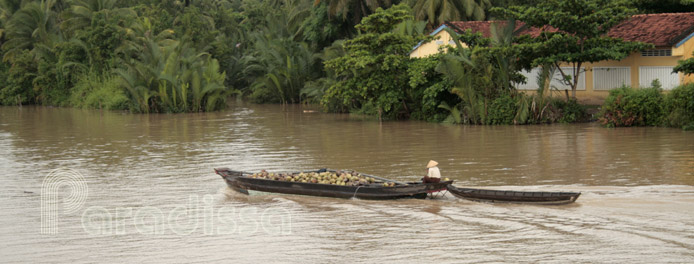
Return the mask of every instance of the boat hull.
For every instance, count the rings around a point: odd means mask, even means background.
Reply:
[[[518,203],[531,204],[554,205],[558,205],[572,203],[576,201],[581,193],[571,192],[533,192],[515,191],[493,190],[469,188],[461,188],[450,185],[448,187],[448,191],[455,196],[464,199],[481,202],[504,203]]]
[[[292,182],[253,178],[244,176],[244,173],[225,170],[216,169],[216,171],[225,181],[230,188],[240,193],[247,194],[251,191],[315,196],[339,198],[352,198],[378,200],[409,198],[423,199],[427,197],[428,193],[446,190],[446,186],[453,182],[452,181],[436,183],[418,183],[402,184],[391,187],[378,186],[378,184],[365,185],[359,186],[347,186],[313,183]]]

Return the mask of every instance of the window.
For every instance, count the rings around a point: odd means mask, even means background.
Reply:
[[[541,72],[539,67],[533,69],[530,71],[523,71],[519,72],[527,79],[525,84],[516,83],[515,87],[520,90],[535,90],[539,88],[538,86],[537,79]],[[551,89],[566,90],[571,90],[571,86],[564,84],[561,80],[563,79],[559,70],[555,70],[550,85]],[[579,72],[579,78],[577,86],[577,90],[585,90],[585,69],[583,66]],[[574,72],[572,67],[563,67],[561,68],[566,74],[570,75]]]
[[[672,73],[674,67],[668,66],[643,66],[639,68],[639,85],[642,87],[650,87],[653,80],[658,79],[661,84],[663,89],[668,90],[673,88],[679,85],[679,73]]]
[[[521,71],[520,73],[526,78],[526,82],[525,84],[519,83],[515,83],[514,85],[517,89],[522,90],[534,90],[538,89],[537,80],[537,78],[540,73],[540,68],[534,68],[530,71]]]
[[[438,39],[435,43],[438,45],[442,45],[445,43],[443,41],[439,40]]]
[[[651,50],[646,50],[641,52],[641,56],[647,57],[658,56],[672,56],[672,50],[670,49],[653,49]]]
[[[557,69],[554,73],[550,86],[559,90],[571,90],[571,86],[566,84],[562,81],[563,79],[561,72]],[[577,90],[585,90],[585,68],[581,67],[579,71],[578,83],[576,89]],[[573,75],[573,67],[560,67],[565,74],[569,75]]]
[[[594,90],[609,90],[620,87],[624,85],[631,86],[631,81],[630,83],[631,78],[630,73],[631,71],[629,67],[593,67],[593,84]]]

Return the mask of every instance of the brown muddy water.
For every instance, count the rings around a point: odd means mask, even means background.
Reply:
[[[453,263],[486,262],[617,263],[694,263],[694,133],[671,128],[639,128],[607,129],[591,124],[524,126],[453,126],[410,121],[380,123],[346,115],[306,113],[298,107],[237,105],[222,113],[141,115],[40,107],[0,107],[0,262],[7,263],[329,263]],[[283,195],[247,196],[233,193],[213,171],[216,166],[247,170],[291,170],[321,168],[351,169],[399,180],[419,180],[429,159],[438,160],[443,176],[456,180],[456,185],[519,190],[562,190],[583,192],[577,203],[561,206],[540,206],[478,203],[456,199],[449,194],[438,200],[363,201]]]

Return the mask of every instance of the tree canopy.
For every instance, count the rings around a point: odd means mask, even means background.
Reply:
[[[402,106],[408,81],[406,73],[407,65],[411,48],[426,37],[414,35],[404,34],[393,31],[398,24],[412,20],[410,9],[404,3],[385,10],[379,9],[373,14],[365,18],[355,27],[362,33],[354,38],[345,42],[344,47],[346,55],[330,60],[325,63],[326,68],[334,71],[338,81],[326,91],[322,101],[326,107],[340,109],[344,111],[367,106],[375,108],[380,117],[393,117],[397,111]]]
[[[673,72],[681,72],[685,74],[686,75],[694,74],[694,58],[688,58],[690,59],[682,60],[678,61],[678,66],[674,67]]]
[[[573,98],[578,84],[581,66],[585,63],[609,60],[621,60],[634,52],[653,47],[653,45],[639,42],[630,42],[607,36],[608,30],[633,15],[637,10],[629,7],[625,1],[599,0],[547,0],[540,3],[536,6],[512,6],[507,9],[492,9],[507,17],[512,18],[525,22],[527,26],[541,28],[543,32],[536,38],[525,36],[518,39],[519,45],[513,46],[527,56],[528,67],[550,64],[555,65],[560,72],[565,81],[571,88]],[[566,72],[559,67],[564,63],[571,65],[572,71]]]

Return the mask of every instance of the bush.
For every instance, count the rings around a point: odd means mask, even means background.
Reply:
[[[555,106],[559,109],[560,113],[559,118],[557,121],[561,123],[571,123],[576,122],[583,121],[587,119],[587,115],[586,110],[584,106],[579,104],[575,98],[573,98],[567,101],[559,100],[555,101]]]
[[[446,78],[442,74],[435,71],[436,66],[440,63],[441,54],[438,54],[430,57],[413,59],[408,66],[409,87],[406,93],[409,100],[408,107],[411,112],[410,118],[419,120],[423,120],[433,122],[443,122],[450,112],[438,106],[444,103],[447,105],[454,105],[460,101],[457,96],[449,92],[452,82]]]
[[[502,94],[502,95],[493,100],[488,109],[488,115],[486,119],[486,124],[497,125],[502,125],[513,124],[513,121],[516,115],[516,102],[513,97],[509,94]]]
[[[4,63],[0,69],[2,73],[2,87],[0,87],[0,104],[5,105],[17,105],[37,102],[36,101],[36,94],[33,88],[33,81],[38,72],[36,63],[28,50],[26,50],[18,54],[10,66]]]
[[[95,74],[90,74],[79,79],[72,91],[72,95],[70,100],[72,105],[79,108],[114,110],[129,110],[131,106],[130,101],[121,87],[118,78],[111,76],[100,77]]]
[[[68,72],[59,70],[57,64],[44,60],[40,60],[38,63],[38,72],[32,82],[33,89],[35,92],[37,101],[44,105],[57,106],[68,106],[70,95],[70,88],[73,82],[72,78]]]
[[[685,84],[677,87],[670,91],[666,98],[666,103],[665,101],[667,115],[666,120],[667,125],[674,127],[680,127],[687,130],[691,130],[694,129],[694,84]]]
[[[599,114],[601,123],[609,127],[630,126],[655,126],[663,124],[664,116],[664,105],[665,99],[660,89],[656,87],[635,89],[630,87],[623,87],[612,90],[606,99]]]

